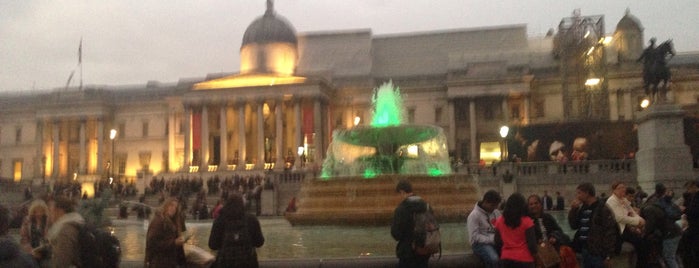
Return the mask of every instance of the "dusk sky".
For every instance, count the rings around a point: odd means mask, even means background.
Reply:
[[[44,90],[64,87],[71,72],[77,70],[70,86],[77,87],[79,83],[78,46],[83,38],[83,80],[85,85],[145,85],[150,79],[171,84],[183,78],[205,77],[208,73],[237,72],[239,68],[239,51],[244,31],[253,20],[265,13],[265,0],[227,0],[167,1],[145,0],[93,1],[1,0],[0,5],[0,91],[17,91]],[[580,9],[582,15],[604,15],[606,32],[612,34],[617,23],[627,10],[640,20],[644,29],[644,44],[652,36],[660,41],[672,38],[677,52],[699,52],[699,1],[693,0],[652,1],[648,0],[589,0],[585,1],[553,0],[496,0],[490,1],[448,0],[274,0],[275,12],[289,21],[298,33],[324,31],[370,29],[374,35],[378,35],[525,24],[530,37],[543,36],[551,28],[556,28],[562,18],[571,16],[573,10]]]

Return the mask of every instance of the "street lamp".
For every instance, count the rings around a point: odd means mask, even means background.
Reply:
[[[114,174],[113,170],[115,158],[115,139],[117,135],[117,131],[116,129],[112,129],[111,128],[109,137],[112,142],[112,152],[110,170],[109,169],[110,176],[109,174],[110,184],[113,180],[113,174]]]
[[[506,138],[508,135],[509,131],[509,127],[507,126],[502,126],[499,131],[500,137],[501,135],[503,146],[502,144],[501,151],[501,161],[503,161],[506,159],[506,155],[507,147]]]

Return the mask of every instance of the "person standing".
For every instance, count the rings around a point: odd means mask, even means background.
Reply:
[[[51,222],[51,226],[47,233],[47,237],[50,247],[50,267],[58,268],[76,266],[80,266],[79,246],[78,241],[79,227],[85,224],[84,218],[75,211],[76,202],[71,199],[63,196],[58,196],[49,202],[49,217]],[[35,256],[39,260],[42,256]]]
[[[565,199],[564,199],[559,191],[556,191],[556,205],[555,209],[558,210],[564,210],[565,206]]]
[[[667,268],[675,268],[679,267],[676,256],[682,230],[675,222],[681,218],[681,213],[679,207],[672,203],[671,196],[666,195],[667,190],[663,183],[657,183],[655,187],[655,193],[649,197],[641,210],[640,215],[646,220],[646,224],[643,230],[643,238],[647,241],[651,254],[643,258],[644,264],[657,263],[659,266],[662,258]],[[673,211],[677,213],[667,213]]]
[[[484,195],[481,201],[477,202],[467,219],[467,229],[469,236],[469,240],[474,254],[480,258],[487,268],[495,268],[500,266],[498,251],[495,246],[495,235],[496,231],[493,225],[495,221],[501,214],[497,209],[502,199],[499,193],[493,190],[489,190]]]
[[[183,246],[185,239],[182,235],[182,229],[178,215],[179,203],[177,199],[172,197],[165,200],[162,206],[154,215],[148,228],[146,240],[146,248],[145,267],[150,268],[166,268],[183,267],[186,263]]]
[[[27,253],[21,250],[19,244],[8,234],[11,218],[9,209],[2,205],[0,205],[0,267],[5,267],[28,268],[39,267],[32,259],[32,257]]]
[[[609,267],[611,256],[616,252],[616,242],[619,237],[619,230],[612,211],[605,203],[597,199],[594,186],[590,183],[582,183],[576,187],[576,197],[571,204],[571,208],[568,214],[568,219],[571,229],[577,230],[574,236],[573,245],[576,252],[581,253],[583,261],[583,267],[588,268],[596,268]]]
[[[428,261],[430,256],[421,256],[414,253],[412,246],[414,239],[413,235],[415,224],[413,217],[414,214],[427,211],[427,203],[420,197],[414,194],[411,183],[406,180],[400,180],[396,186],[396,192],[403,198],[402,202],[398,205],[394,211],[393,221],[391,227],[391,236],[398,242],[396,246],[396,254],[399,261],[398,268],[424,268],[428,267]]]
[[[684,212],[688,225],[682,236],[681,241],[682,254],[681,255],[684,267],[699,267],[699,248],[695,244],[699,239],[699,193],[699,179],[686,184],[687,191],[684,208],[685,206]]]
[[[245,207],[243,197],[236,193],[229,196],[220,211],[220,215],[215,219],[211,229],[208,246],[213,250],[218,250],[213,267],[249,267],[254,268],[259,266],[255,248],[261,247],[264,243],[264,238],[259,221],[254,215],[245,213]]]
[[[494,225],[496,231],[494,240],[497,247],[501,249],[501,261],[504,268],[525,267],[535,268],[534,257],[537,251],[537,240],[533,220],[527,216],[527,205],[524,197],[519,193],[513,193],[507,200],[501,217],[497,219]]]
[[[544,193],[542,197],[542,200],[543,210],[547,211],[548,210],[552,210],[553,208],[553,201],[551,197],[549,196],[547,191],[544,191]]]

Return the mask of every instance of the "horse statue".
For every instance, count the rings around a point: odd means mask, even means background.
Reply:
[[[654,39],[651,39],[651,46],[645,49],[639,61],[644,60],[643,81],[643,86],[645,93],[653,102],[658,101],[665,101],[665,94],[667,91],[667,84],[671,77],[670,69],[667,66],[667,62],[675,56],[672,40],[665,41],[656,48],[653,47],[654,43]],[[660,95],[658,90],[662,90]],[[670,56],[668,59],[668,53]],[[658,86],[662,83],[662,86]]]

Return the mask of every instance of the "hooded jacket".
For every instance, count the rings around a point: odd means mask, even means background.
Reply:
[[[478,202],[467,218],[467,228],[469,236],[469,240],[471,245],[478,243],[483,244],[495,244],[495,232],[494,225],[495,219],[501,215],[500,211],[496,209],[490,213],[480,207],[481,202]]]
[[[80,264],[79,252],[80,252],[78,241],[79,226],[85,224],[85,221],[81,215],[76,212],[71,212],[63,215],[50,227],[47,233],[47,238],[51,247],[51,267],[61,268],[66,267],[76,266]]]
[[[413,195],[404,199],[395,210],[393,221],[391,228],[391,235],[398,243],[396,247],[396,254],[399,259],[409,259],[417,257],[413,252],[412,245],[413,240],[414,224],[413,214],[427,211],[427,204],[420,196]]]

